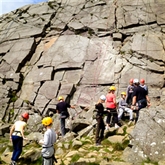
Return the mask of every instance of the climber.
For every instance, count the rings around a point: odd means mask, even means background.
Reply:
[[[55,160],[57,162],[54,155],[55,154],[54,145],[55,141],[56,143],[56,134],[54,130],[52,128],[53,121],[51,117],[47,117],[43,118],[42,122],[43,126],[47,129],[46,130],[44,134],[44,138],[39,141],[40,144],[42,144],[42,152],[41,150],[43,160],[42,165],[53,165]]]
[[[139,110],[146,107],[146,106],[150,106],[150,100],[147,94],[147,91],[143,88],[141,87],[138,79],[134,79],[134,81],[133,82],[135,86],[134,91],[132,95],[132,104],[131,109],[135,111],[136,115],[135,124],[138,120],[139,116]]]
[[[101,95],[98,102],[95,106],[96,110],[97,110],[96,119],[97,122],[96,127],[96,137],[95,135],[96,146],[101,145],[101,141],[103,140],[104,134],[105,126],[103,118],[103,116],[105,113],[103,103],[105,102],[106,98],[104,95]]]
[[[19,157],[21,155],[22,151],[23,144],[23,140],[27,140],[27,138],[25,138],[24,131],[25,127],[27,126],[27,122],[29,118],[29,114],[27,112],[23,113],[20,117],[20,119],[13,124],[10,130],[10,139],[12,142],[14,151],[13,152],[11,160],[11,165],[16,165]]]
[[[59,102],[56,106],[56,110],[58,114],[59,112],[60,116],[60,120],[61,128],[61,133],[63,137],[64,137],[64,136],[66,133],[65,123],[65,119],[67,119],[69,117],[68,108],[72,108],[75,109],[75,107],[65,102],[63,96],[59,96],[58,99]]]
[[[146,90],[147,92],[147,96],[148,94],[148,88],[146,84],[145,85],[145,81],[146,80],[142,79],[140,81],[140,86]]]
[[[130,79],[129,82],[129,84],[126,91],[126,103],[130,106],[132,102],[132,95],[134,88],[133,79]]]
[[[127,104],[125,99],[126,97],[126,92],[122,92],[121,95],[121,99],[119,100],[118,109],[118,117],[119,123],[122,117],[123,113],[124,112],[128,112],[129,114],[129,120],[128,125],[130,125],[132,123],[133,119],[133,113],[132,109],[128,108],[128,104]]]
[[[110,125],[115,126],[115,128],[119,128],[118,121],[118,116],[116,106],[117,106],[116,102],[116,98],[115,94],[116,88],[115,86],[111,86],[109,89],[109,91],[107,95],[106,96],[106,106],[107,112],[106,125],[106,129],[107,131],[110,127]],[[111,119],[112,116],[112,121]],[[111,121],[111,125],[110,123]]]

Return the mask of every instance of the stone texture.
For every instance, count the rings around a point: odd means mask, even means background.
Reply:
[[[133,138],[132,145],[134,146],[126,151],[126,155],[132,155],[128,161],[140,163],[145,159],[150,158],[156,160],[163,159],[164,152],[162,147],[164,147],[163,111],[165,103],[164,98],[164,94],[165,46],[165,19],[164,12],[165,4],[160,0],[148,0],[147,2],[140,0],[115,0],[94,1],[76,0],[51,0],[50,2],[25,6],[0,17],[0,101],[0,118],[7,122],[16,120],[19,115],[24,111],[28,111],[36,120],[30,124],[31,130],[36,131],[41,130],[40,119],[45,115],[52,114],[56,122],[59,123],[55,110],[58,96],[63,95],[66,101],[71,103],[77,106],[78,112],[72,111],[71,114],[75,120],[82,119],[88,124],[81,131],[81,136],[88,134],[91,135],[92,129],[89,125],[95,125],[92,121],[92,109],[101,94],[106,94],[110,85],[114,85],[117,87],[116,96],[120,98],[120,92],[126,90],[130,78],[144,78],[149,88],[149,95],[151,99],[151,111],[146,110],[140,114],[140,119],[131,135]],[[71,140],[75,134],[73,135],[68,135],[67,139]],[[55,129],[59,132],[59,124],[56,124]],[[10,114],[14,108],[14,115]],[[68,123],[75,123],[68,119]],[[64,153],[61,149],[58,153]],[[145,131],[141,132],[142,127]],[[156,143],[156,146],[150,146]],[[88,160],[84,159],[79,162]],[[92,158],[91,162],[95,161]],[[67,164],[70,161],[66,160]],[[82,120],[78,125],[80,126]]]

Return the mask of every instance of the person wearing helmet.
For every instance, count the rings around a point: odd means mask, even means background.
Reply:
[[[16,165],[19,157],[21,155],[22,151],[23,144],[23,140],[27,140],[27,138],[25,138],[24,131],[25,128],[27,124],[27,122],[29,118],[29,114],[27,112],[23,113],[20,117],[20,119],[13,124],[10,130],[10,140],[12,141],[13,147],[13,151],[11,161],[11,165]]]
[[[43,160],[42,165],[53,165],[56,160],[54,156],[55,152],[54,148],[54,144],[56,141],[56,134],[54,130],[52,128],[53,121],[51,117],[47,117],[43,118],[42,122],[43,126],[47,129],[46,130],[44,134],[44,138],[38,142],[41,144],[42,144],[42,149],[41,154],[42,152],[42,159],[43,157],[42,162]]]
[[[75,107],[65,102],[63,96],[59,96],[58,99],[59,103],[56,105],[56,109],[57,113],[61,114],[60,115],[60,119],[61,131],[62,136],[64,137],[66,133],[65,123],[65,119],[67,119],[69,117],[68,108],[72,108],[75,109]]]
[[[105,113],[103,103],[105,102],[106,98],[104,95],[101,95],[98,102],[95,106],[96,111],[97,109],[96,120],[97,121],[96,128],[96,133],[95,138],[96,146],[101,145],[101,141],[103,140],[104,136],[105,125],[104,123],[103,116]]]
[[[119,106],[118,113],[118,120],[120,121],[122,117],[123,113],[124,112],[130,113],[129,114],[129,120],[128,125],[130,125],[132,123],[133,119],[133,113],[132,109],[128,108],[128,104],[126,102],[126,92],[122,92],[121,95],[121,100],[120,98],[119,103],[118,108]]]
[[[147,92],[147,96],[148,94],[148,88],[146,84],[145,85],[145,81],[146,80],[142,79],[140,81],[140,86],[146,90]]]
[[[135,110],[136,115],[135,122],[135,124],[138,120],[139,116],[139,110],[146,107],[146,106],[150,106],[150,100],[148,96],[147,91],[143,88],[141,87],[138,79],[134,79],[134,84],[135,86],[134,91],[132,95],[133,96],[132,100],[132,104],[131,109]]]
[[[106,96],[106,106],[107,112],[106,125],[106,129],[107,131],[110,127],[110,122],[112,126],[115,126],[115,128],[119,128],[118,123],[118,118],[116,106],[117,106],[116,102],[116,98],[115,94],[116,88],[115,86],[111,86],[109,89],[109,91],[107,95]],[[112,120],[111,122],[111,118],[112,116]]]
[[[132,103],[132,94],[134,90],[133,78],[132,80],[132,77],[129,81],[129,84],[126,90],[126,102],[130,107]]]

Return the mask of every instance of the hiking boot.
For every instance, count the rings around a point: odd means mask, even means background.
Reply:
[[[101,143],[96,143],[96,146],[101,146]]]
[[[123,122],[123,121],[120,120],[118,123],[118,126],[122,127],[120,126],[124,125]]]

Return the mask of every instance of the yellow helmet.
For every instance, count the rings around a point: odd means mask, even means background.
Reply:
[[[63,96],[59,96],[58,98],[59,102],[60,100],[64,100]]]
[[[43,125],[48,126],[53,123],[53,121],[51,117],[45,117],[44,119],[43,117],[42,123]]]
[[[121,92],[121,95],[126,95],[126,92]]]
[[[114,91],[116,90],[116,87],[114,86],[110,86],[109,90]]]

